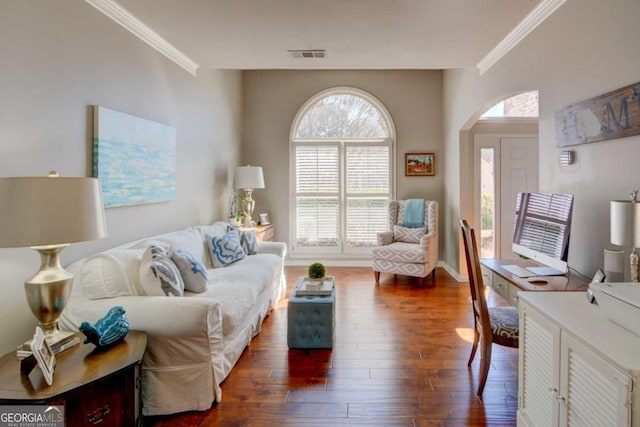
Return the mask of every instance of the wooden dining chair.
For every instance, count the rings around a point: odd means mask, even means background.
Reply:
[[[519,320],[517,307],[487,307],[479,259],[474,231],[464,219],[460,218],[459,222],[463,236],[467,265],[474,320],[474,339],[468,364],[470,367],[474,359],[479,343],[481,350],[480,373],[480,380],[477,391],[477,396],[481,398],[486,383],[491,361],[492,345],[493,343],[508,347],[518,348],[519,342]]]

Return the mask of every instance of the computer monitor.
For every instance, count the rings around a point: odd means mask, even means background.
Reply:
[[[573,204],[573,195],[536,193],[519,193],[516,207],[512,248],[513,252],[523,257],[533,259],[546,267],[529,267],[526,269],[538,275],[559,275],[568,273],[568,267],[567,263]]]

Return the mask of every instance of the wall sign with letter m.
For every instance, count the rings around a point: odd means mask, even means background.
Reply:
[[[555,124],[557,143],[557,147],[621,138],[640,134],[640,82],[639,82],[566,107],[555,114]]]

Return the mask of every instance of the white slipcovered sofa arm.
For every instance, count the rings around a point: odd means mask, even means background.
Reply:
[[[380,246],[388,245],[392,243],[393,243],[393,232],[391,231],[383,231],[385,232],[381,232],[377,233],[377,245]]]
[[[258,242],[258,253],[263,254],[273,254],[283,258],[286,256],[286,244],[283,242]]]
[[[221,310],[218,303],[206,298],[191,297],[137,296],[123,296],[119,297],[94,300],[76,298],[73,305],[66,307],[60,320],[61,326],[67,330],[77,331],[82,320],[94,323],[106,314],[110,308],[118,305],[124,307],[131,330],[142,330],[148,333],[163,336],[182,337],[200,335],[209,339],[218,335],[222,340],[222,330],[217,331],[210,328],[221,326]]]

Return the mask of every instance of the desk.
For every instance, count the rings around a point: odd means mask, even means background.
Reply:
[[[523,267],[540,266],[540,264],[532,260],[516,259],[492,259],[484,258],[480,260],[484,284],[490,286],[499,294],[509,301],[514,306],[518,305],[517,291],[586,291],[590,282],[590,280],[574,271],[570,271],[569,275],[557,276],[536,276],[536,278],[542,279],[548,283],[536,284],[528,282],[531,278],[520,278],[501,267],[504,265],[519,265]]]

